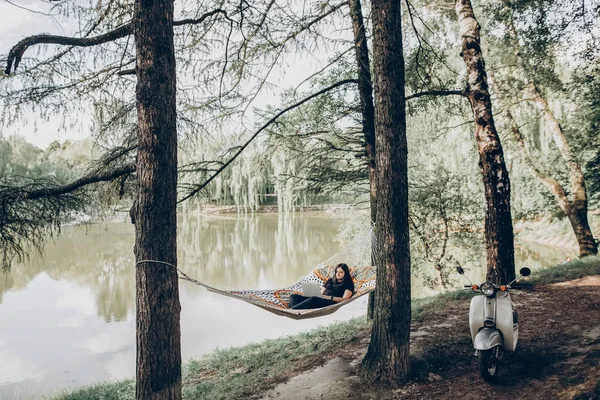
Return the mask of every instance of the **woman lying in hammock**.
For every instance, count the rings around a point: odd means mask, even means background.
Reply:
[[[354,284],[347,265],[344,263],[336,264],[334,277],[327,280],[321,290],[321,296],[316,296],[308,297],[296,294],[290,295],[289,304],[289,308],[294,309],[312,309],[325,307],[351,298],[354,293]]]

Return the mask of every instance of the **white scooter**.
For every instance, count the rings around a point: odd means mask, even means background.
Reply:
[[[522,276],[529,276],[531,272],[529,268],[521,268],[519,277],[506,285],[497,286],[490,282],[485,282],[480,285],[474,284],[467,278],[472,285],[465,285],[465,288],[471,288],[474,292],[483,293],[473,297],[470,304],[469,323],[473,344],[477,354],[480,373],[483,379],[493,384],[497,378],[498,361],[500,350],[511,352],[515,351],[518,338],[518,315],[509,293],[512,284]],[[461,266],[457,266],[457,272],[464,276],[464,271]]]

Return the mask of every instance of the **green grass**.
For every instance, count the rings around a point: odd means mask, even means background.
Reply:
[[[310,332],[284,338],[264,341],[242,347],[216,351],[199,360],[191,361],[186,367],[184,382],[184,399],[227,399],[244,398],[267,389],[276,383],[285,381],[290,374],[304,369],[303,366],[313,365],[314,361],[334,352],[340,347],[358,339],[360,330],[367,328],[368,324],[364,316],[347,322],[338,323]]]
[[[519,279],[518,286],[525,288],[540,284],[548,284],[577,279],[587,276],[600,274],[600,256],[581,258],[563,264],[559,264],[545,269],[534,271],[529,277]],[[445,303],[451,301],[458,301],[470,298],[475,294],[470,290],[457,290],[425,298],[412,300],[412,317],[413,321],[421,321],[426,318],[428,313],[432,311],[440,309],[440,303]]]
[[[522,280],[520,284],[522,285],[549,284],[564,281],[578,279],[590,275],[600,274],[600,256],[595,256],[593,257],[586,257],[582,259],[576,259],[572,261],[554,266],[546,269],[535,271],[527,278]]]
[[[367,336],[370,325],[364,316],[349,321],[337,323],[309,332],[287,337],[250,344],[246,346],[215,351],[197,360],[193,360],[184,365],[183,378],[183,397],[187,400],[209,399],[213,400],[246,398],[266,390],[297,372],[302,371],[319,363],[345,345]],[[589,275],[600,274],[600,257],[588,257],[581,260],[577,260],[536,272],[521,282],[521,286],[532,286],[536,284],[546,284],[579,278]],[[55,400],[128,400],[135,397],[134,383],[130,380],[100,384],[44,398]],[[429,312],[442,309],[447,302],[460,301],[472,297],[472,292],[468,290],[459,290],[427,298],[413,300],[412,310],[413,321],[425,320]]]

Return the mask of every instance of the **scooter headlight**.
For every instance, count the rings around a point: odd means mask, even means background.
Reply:
[[[495,292],[495,288],[493,284],[489,282],[484,282],[486,283],[481,284],[480,288],[481,292],[487,296],[493,296]]]

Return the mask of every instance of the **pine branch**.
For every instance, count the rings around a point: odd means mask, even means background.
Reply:
[[[79,47],[89,47],[109,42],[132,34],[132,24],[129,23],[114,30],[101,35],[89,38],[78,38],[63,36],[45,34],[30,36],[25,38],[16,44],[10,51],[8,55],[6,68],[4,74],[9,75],[16,70],[21,60],[23,55],[28,48],[34,45],[41,44],[48,44],[67,45]],[[14,69],[12,67],[14,61]]]
[[[406,100],[427,96],[446,96],[457,95],[466,97],[468,95],[467,94],[466,90],[458,91],[460,90],[429,90],[431,91],[427,91],[415,93],[411,95],[406,96]]]
[[[7,59],[7,63],[4,74],[9,75],[15,72],[25,52],[29,47],[40,44],[51,44],[72,46],[79,47],[90,47],[106,43],[131,35],[133,32],[132,23],[130,22],[112,31],[93,37],[86,37],[80,38],[64,36],[44,34],[30,36],[23,39],[10,49]],[[186,19],[179,21],[174,21],[173,26],[193,25],[200,24],[208,18],[217,14],[222,14],[228,19],[227,11],[220,9],[216,9],[202,15],[202,16],[196,19]]]
[[[37,200],[42,198],[58,196],[76,191],[88,185],[101,182],[112,181],[121,177],[135,172],[135,164],[129,164],[103,173],[89,174],[68,184],[42,188],[29,191],[27,190],[23,190],[15,196],[15,200]]]

